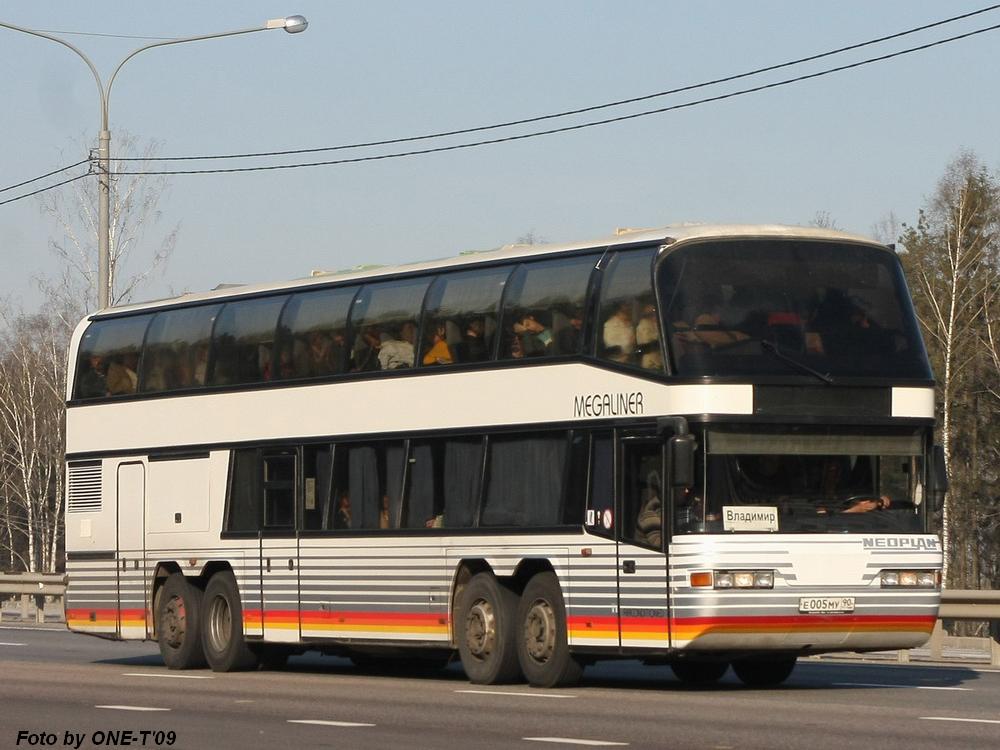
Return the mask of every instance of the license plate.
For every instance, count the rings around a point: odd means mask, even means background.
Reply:
[[[846,613],[853,612],[855,608],[855,597],[801,597],[799,604],[799,611],[802,613]]]

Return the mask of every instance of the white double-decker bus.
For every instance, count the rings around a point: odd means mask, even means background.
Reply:
[[[800,654],[914,647],[934,628],[940,597],[941,546],[928,528],[946,484],[940,450],[933,445],[934,383],[898,261],[892,250],[861,237],[826,230],[771,226],[685,226],[634,232],[579,245],[511,247],[428,263],[328,275],[287,283],[227,289],[103,311],[84,319],[73,337],[67,399],[67,619],[71,630],[118,639],[156,639],[168,667],[228,670],[276,664],[306,649],[353,657],[358,663],[390,658],[441,664],[456,653],[473,683],[572,684],[589,662],[617,657],[669,664],[682,681],[712,682],[730,666],[747,685],[773,685],[787,678]]]

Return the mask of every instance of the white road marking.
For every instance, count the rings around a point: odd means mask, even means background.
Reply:
[[[995,724],[1000,724],[1000,720],[976,719],[949,717],[940,717],[926,716],[924,717],[919,717],[923,720],[950,721],[957,722]]]
[[[94,708],[127,711],[150,712],[164,712],[172,710],[168,708],[119,705],[98,705]]]
[[[557,737],[524,737],[523,740],[530,741],[591,746],[626,746],[630,743],[622,742],[580,739]]]
[[[139,677],[165,678],[184,679],[194,679],[198,680],[203,679],[214,679],[214,676],[198,675],[186,675],[162,673],[123,673],[122,676]]]
[[[254,703],[255,701],[251,699],[239,699],[235,701],[235,703],[240,704],[245,704]]]
[[[373,727],[377,725],[370,723],[347,722],[341,721],[317,720],[287,720],[287,723],[303,724],[329,726],[344,727]]]
[[[513,696],[526,697],[553,698],[561,699],[572,698],[576,698],[576,695],[564,694],[522,692],[502,691],[492,691],[465,689],[463,690],[455,690],[456,693],[491,695]]]
[[[946,690],[947,691],[972,691],[972,688],[960,687],[932,686],[894,684],[861,683],[833,683],[834,686],[851,687],[899,688],[908,689]]]
[[[0,642],[0,646],[23,646],[27,645],[25,643],[15,642]]]

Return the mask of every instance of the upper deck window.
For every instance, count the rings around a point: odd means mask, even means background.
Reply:
[[[598,323],[598,357],[647,370],[663,371],[663,359],[660,346],[660,330],[652,284],[652,260],[655,249],[648,249],[616,253],[604,274]]]
[[[831,242],[778,240],[741,240],[691,244],[668,254],[659,266],[657,280],[674,371],[683,376],[799,375],[809,377],[810,369],[826,377],[868,377],[929,380],[932,376],[897,258],[875,247]]]
[[[141,392],[163,392],[203,386],[207,383],[211,332],[221,305],[208,305],[196,307],[168,310],[155,314],[147,335],[140,387]]]
[[[498,309],[505,284],[510,274],[510,268],[492,268],[439,276],[429,291],[423,324],[424,340],[420,364],[426,366],[468,362],[481,362],[491,359],[496,334]]]
[[[511,276],[504,305],[499,356],[500,360],[578,354],[582,347],[582,327],[586,295],[591,274],[598,260],[599,255],[588,255],[550,261],[537,262],[521,266]]]
[[[421,278],[400,281],[375,283],[364,286],[354,302],[350,318],[352,340],[349,360],[351,372],[362,372],[408,368],[414,365],[418,321],[425,292],[429,283],[429,279]]]
[[[223,385],[255,383],[275,379],[278,364],[274,360],[274,340],[278,317],[288,296],[240,300],[228,303],[223,308],[214,329],[212,348],[212,370],[209,380],[210,385]]]
[[[274,379],[308,378],[345,373],[347,362],[347,323],[351,302],[358,291],[357,287],[341,287],[294,294],[282,313],[278,331],[277,366]]]
[[[87,328],[80,343],[73,398],[81,399],[132,394],[136,392],[143,340],[151,315],[138,316],[96,321]]]

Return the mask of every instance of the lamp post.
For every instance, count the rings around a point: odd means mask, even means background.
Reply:
[[[293,15],[283,18],[268,20],[264,25],[238,30],[160,41],[140,47],[129,54],[115,68],[105,87],[93,63],[83,52],[69,42],[50,34],[0,21],[0,27],[55,41],[73,51],[87,64],[96,81],[100,98],[101,124],[99,135],[98,168],[99,204],[98,247],[99,253],[97,302],[98,310],[111,306],[110,269],[110,158],[109,97],[115,79],[124,64],[141,52],[153,48],[244,34],[273,29],[282,29],[292,34],[304,31],[309,24],[302,15]]]

